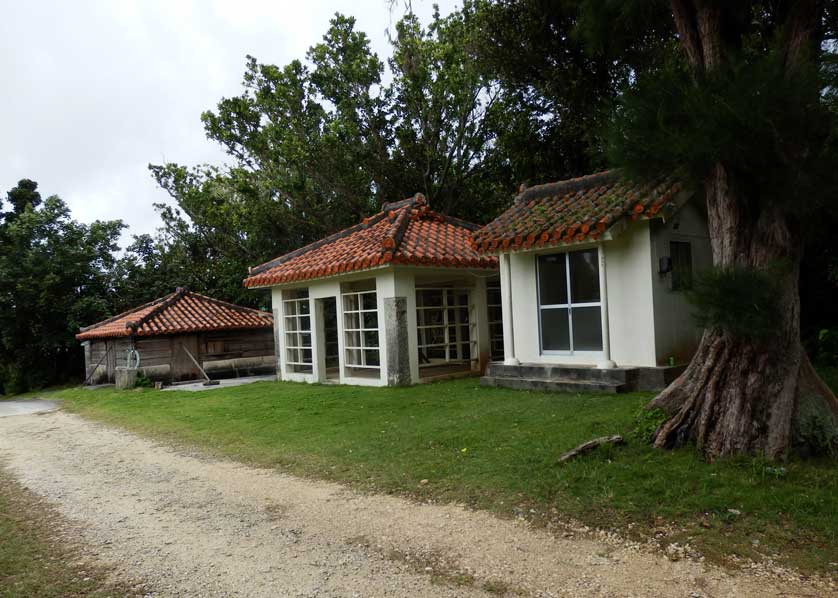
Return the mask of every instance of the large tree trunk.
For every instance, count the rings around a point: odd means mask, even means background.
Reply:
[[[722,330],[707,330],[691,363],[682,375],[649,404],[650,408],[661,408],[671,416],[656,432],[654,443],[658,447],[675,447],[693,440],[709,459],[736,454],[761,454],[771,459],[785,458],[791,445],[794,421],[802,394],[816,394],[825,398],[833,416],[838,418],[838,400],[817,376],[800,343],[798,278],[802,244],[798,231],[793,230],[781,206],[748,209],[736,194],[734,182],[724,164],[719,161],[704,180],[714,266],[725,268],[737,267],[764,270],[778,263],[785,265],[778,273],[780,317],[770,340],[737,337]],[[722,43],[724,11],[729,8],[720,3],[697,0],[671,0],[673,17],[685,55],[692,68],[696,84],[723,62],[726,44]],[[790,6],[785,20],[786,70],[791,74],[813,46],[817,9],[813,0],[802,0]]]
[[[798,281],[801,240],[789,226],[780,209],[764,209],[755,217],[748,213],[733,191],[724,165],[717,164],[705,183],[708,217],[714,264],[721,267],[740,267],[764,270],[779,263],[785,266],[778,269],[780,295],[778,299],[781,317],[776,323],[776,331],[769,339],[739,338],[722,330],[709,330],[705,332],[697,352],[684,374],[649,404],[673,415],[656,433],[655,446],[672,448],[694,440],[708,458],[740,453],[762,454],[771,459],[784,458],[790,446],[793,422],[801,389],[817,386],[810,378],[814,375],[800,343]]]

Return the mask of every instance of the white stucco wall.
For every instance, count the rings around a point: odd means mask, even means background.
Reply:
[[[611,342],[611,357],[619,366],[653,366],[657,363],[655,357],[654,310],[652,291],[652,273],[649,266],[651,258],[650,230],[648,221],[637,221],[615,239],[603,244],[605,253],[608,291],[609,323]]]
[[[657,364],[656,354],[655,321],[651,264],[652,258],[650,227],[648,220],[633,223],[614,240],[603,242],[599,249],[604,255],[606,276],[610,350],[612,360],[619,366],[653,366]],[[564,252],[567,248],[550,248],[541,250],[518,252],[504,255],[501,264],[501,280],[504,303],[504,331],[507,362],[564,364],[573,365],[595,365],[604,359],[603,353],[543,354],[540,349],[540,329],[537,290],[536,260],[538,255]],[[579,244],[570,248],[576,251],[597,246],[590,244]],[[509,272],[504,268],[509,259]]]
[[[683,206],[681,210],[667,221],[655,220],[651,222],[651,263],[653,298],[654,303],[656,359],[659,364],[665,364],[672,356],[678,364],[687,362],[697,347],[703,331],[696,326],[689,303],[684,292],[671,290],[671,274],[659,275],[659,258],[670,255],[670,241],[690,242],[691,249],[693,277],[713,264],[706,216],[698,200],[694,198]]]
[[[658,275],[658,258],[669,253],[670,240],[691,241],[694,275],[712,263],[706,220],[698,204],[690,202],[666,222],[659,219],[630,222],[617,237],[599,245],[605,259],[610,347],[611,359],[619,366],[636,366],[649,367],[666,364],[671,354],[679,364],[688,359],[700,339],[701,331],[695,325],[691,315],[691,309],[683,293],[670,291],[670,277]],[[516,252],[501,255],[500,268],[506,362],[595,365],[603,359],[602,353],[562,354],[541,354],[536,259],[538,255],[564,252],[569,248],[551,248],[541,250]],[[597,245],[579,244],[568,249],[579,250]]]

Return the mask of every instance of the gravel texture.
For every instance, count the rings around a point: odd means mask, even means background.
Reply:
[[[128,579],[144,579],[148,596],[311,596],[539,596],[648,596],[713,597],[822,596],[837,591],[834,586],[763,568],[735,574],[689,559],[674,560],[611,537],[568,532],[558,537],[529,527],[525,522],[505,520],[456,506],[422,505],[397,497],[359,494],[336,484],[308,480],[177,450],[61,411],[0,419],[0,459],[24,485],[53,503],[78,529],[90,555]]]

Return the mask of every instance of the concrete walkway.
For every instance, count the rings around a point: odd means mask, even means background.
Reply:
[[[59,409],[59,404],[55,401],[37,399],[32,399],[30,400],[22,400],[0,401],[0,417],[6,417],[18,415],[26,415],[49,412]]]
[[[168,391],[189,391],[194,392],[226,388],[264,381],[276,381],[276,375],[270,373],[269,375],[253,376],[216,380],[220,384],[205,386],[203,381],[198,381],[190,383],[178,384],[165,387],[161,390]]]

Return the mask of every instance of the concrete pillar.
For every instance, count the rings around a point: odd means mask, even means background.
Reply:
[[[282,302],[283,296],[283,292],[278,288],[272,288],[272,304],[274,319],[274,329],[276,368],[277,381],[285,379],[284,363],[285,361],[285,346],[284,323],[283,317],[284,313],[284,307]]]
[[[402,386],[411,384],[411,372],[410,353],[408,339],[408,322],[407,297],[385,297],[384,302],[384,311],[383,315],[386,338],[385,342],[387,355],[386,361],[387,373],[387,384],[391,386]]]
[[[506,253],[499,256],[500,264],[501,299],[502,305],[502,316],[504,343],[504,363],[507,365],[519,365],[519,361],[516,356],[514,335],[515,336],[513,312],[513,290],[511,268],[511,254]],[[532,333],[538,334],[537,330]]]
[[[602,355],[602,359],[598,362],[596,367],[600,369],[610,369],[616,367],[616,363],[611,359],[608,302],[606,266],[606,256],[603,244],[600,243],[598,247],[599,267],[599,275],[601,314],[602,340],[603,348]]]
[[[408,269],[394,269],[394,296],[406,298],[407,322],[407,332],[408,352],[410,368],[410,384],[419,384],[420,377],[419,370],[418,337],[416,310],[416,290],[414,273]]]
[[[325,380],[325,334],[319,335],[323,328],[323,312],[321,308],[318,312],[318,301],[309,297],[310,336],[311,340],[312,364],[312,375],[313,381],[320,381]]]
[[[483,373],[488,365],[491,358],[491,351],[490,336],[488,320],[488,306],[486,286],[486,278],[483,276],[479,276],[473,289],[471,300],[474,306],[474,312],[469,316],[474,318],[477,341],[476,345],[478,354],[478,358],[475,364],[479,372]]]
[[[312,352],[313,372],[317,381],[323,383],[326,381],[326,346],[325,323],[325,307],[322,299],[313,299],[312,322]]]

